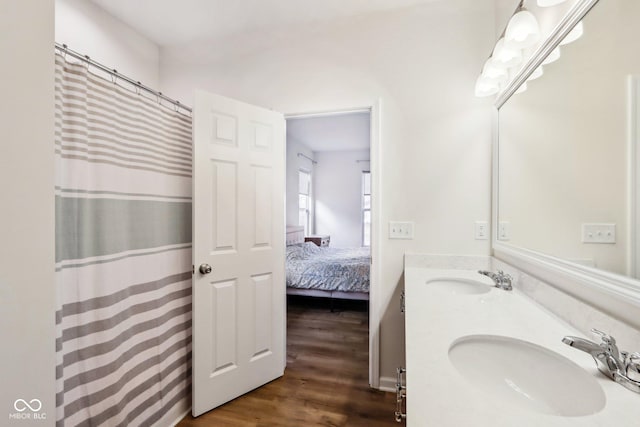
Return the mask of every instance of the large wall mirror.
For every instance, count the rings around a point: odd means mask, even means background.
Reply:
[[[635,206],[640,199],[640,186],[635,184],[640,167],[636,162],[636,150],[640,151],[640,49],[640,0],[599,0],[582,20],[583,35],[571,43],[560,46],[561,55],[558,60],[543,66],[543,76],[527,82],[527,91],[513,94],[499,109],[497,242],[551,256],[577,265],[631,278],[640,278],[640,252],[634,247],[640,238]]]

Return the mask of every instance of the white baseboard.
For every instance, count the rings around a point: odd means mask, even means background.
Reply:
[[[387,377],[381,376],[380,379],[379,386],[379,390],[387,392],[396,392],[396,378],[391,377]]]

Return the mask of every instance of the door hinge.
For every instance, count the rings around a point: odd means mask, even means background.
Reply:
[[[400,297],[400,311],[401,313],[405,313],[405,290],[402,290]]]
[[[192,275],[196,274],[195,273],[195,267],[192,263]]]
[[[406,369],[402,367],[398,367],[397,370],[396,395],[396,403],[395,420],[399,423],[406,419],[407,415],[406,410],[406,406],[405,401],[407,393],[406,382]]]

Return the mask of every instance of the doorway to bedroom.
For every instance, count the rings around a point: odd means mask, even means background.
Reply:
[[[319,377],[330,378],[338,373],[330,367],[347,367],[365,389],[373,384],[371,372],[372,367],[370,325],[371,280],[372,228],[372,171],[372,112],[371,108],[348,111],[287,116],[286,160],[287,288],[287,369],[295,371],[311,357],[319,370],[323,366],[330,370]]]

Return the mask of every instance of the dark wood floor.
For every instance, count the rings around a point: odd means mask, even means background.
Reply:
[[[364,426],[369,427],[398,425],[394,422],[395,395],[370,389],[368,385],[368,320],[367,303],[359,301],[336,301],[335,311],[331,312],[328,300],[289,296],[287,328],[287,367],[283,377],[195,419],[189,415],[179,423],[178,427],[269,426],[287,427],[326,426]]]

